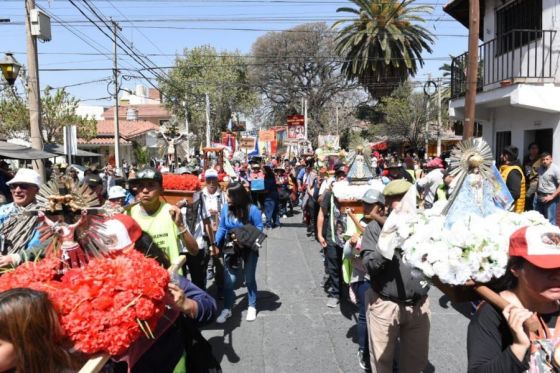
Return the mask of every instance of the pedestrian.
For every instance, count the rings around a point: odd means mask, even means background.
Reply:
[[[41,178],[38,173],[33,170],[21,168],[11,180],[6,183],[9,188],[13,202],[0,206],[0,226],[10,226],[9,221],[27,210],[31,210],[37,204],[36,197],[42,183]],[[22,231],[13,229],[2,233],[4,242],[4,250],[14,253],[0,256],[0,267],[11,265],[18,265],[23,260],[22,255],[24,251],[40,244],[40,233],[36,228],[40,222],[36,221],[29,231],[29,235],[21,240]],[[13,242],[17,242],[22,247],[13,247]]]
[[[535,202],[535,209],[548,219],[551,224],[556,225],[557,206],[560,193],[560,167],[553,163],[552,157],[550,153],[544,152],[541,155],[541,166],[538,172],[538,184]]]
[[[521,167],[521,165],[518,159],[518,149],[514,146],[507,146],[502,151],[500,158],[501,162],[500,173],[508,189],[514,200],[513,211],[517,213],[521,213],[525,211],[526,183],[524,173]]]
[[[329,299],[326,307],[333,308],[337,307],[340,302],[342,283],[342,251],[344,243],[343,234],[346,230],[346,217],[340,209],[340,204],[330,189],[324,192],[323,198],[320,204],[320,209],[317,220],[317,235],[319,243],[324,250],[325,260],[325,267],[328,277],[325,285]],[[342,180],[346,175],[344,166],[340,164],[335,174],[336,180]]]
[[[275,168],[276,182],[278,190],[279,202],[279,214],[283,219],[287,219],[287,207],[290,201],[290,193],[289,178],[283,165],[281,165]]]
[[[143,231],[149,234],[157,245],[164,250],[172,262],[176,262],[180,253],[181,244],[180,241],[183,241],[189,254],[194,255],[198,254],[198,245],[186,226],[182,222],[180,208],[161,201],[160,197],[163,190],[163,179],[161,173],[152,168],[147,167],[138,172],[135,179],[128,180],[139,204],[135,205],[129,210],[128,214],[141,226]]]
[[[216,245],[224,251],[228,248],[234,245],[230,233],[231,230],[250,224],[262,231],[263,225],[260,211],[257,206],[251,203],[250,196],[241,183],[233,183],[229,185],[227,192],[228,203],[224,205],[222,209],[217,233],[215,238]],[[234,303],[234,287],[240,274],[241,270],[239,263],[234,255],[224,253],[224,307],[220,315],[217,320],[218,323],[224,323],[232,314],[232,310]],[[257,314],[257,294],[256,271],[258,259],[258,253],[252,251],[243,257],[245,283],[248,293],[248,307],[246,321],[255,321]]]
[[[428,363],[430,320],[429,301],[427,295],[429,286],[422,276],[414,275],[415,270],[403,261],[401,254],[397,250],[391,259],[385,258],[378,249],[377,245],[381,229],[380,225],[374,219],[366,228],[362,241],[362,262],[369,275],[373,296],[369,303],[367,313],[370,355],[372,370],[381,373],[393,373],[393,363],[397,342],[399,340],[399,350],[398,367],[401,372],[421,372]],[[390,212],[398,207],[402,198],[412,185],[408,181],[401,179],[391,181],[386,185],[383,191],[386,203]]]
[[[103,205],[105,201],[105,197],[106,195],[104,190],[104,186],[102,178],[96,173],[91,172],[86,175],[84,173],[84,177],[83,181],[89,188],[97,197],[100,204]]]
[[[120,186],[116,185],[110,187],[108,193],[108,198],[103,207],[104,210],[111,213],[123,213],[124,211],[125,202],[126,194],[126,190]]]
[[[443,161],[439,158],[435,158],[428,162],[426,166],[429,171],[425,176],[418,179],[416,185],[419,191],[423,193],[424,209],[430,209],[435,201],[438,188],[443,184]]]
[[[218,256],[218,252],[211,252],[215,245],[215,233],[218,227],[219,214],[223,206],[227,201],[227,197],[222,190],[218,181],[218,173],[213,169],[209,169],[204,172],[205,184],[203,189],[194,194],[191,208],[195,216],[194,220],[195,224],[193,232],[199,248],[199,253],[195,256],[190,256],[187,265],[193,282],[202,289],[206,289],[207,279],[214,278],[214,267],[216,267],[216,283],[220,294],[223,286],[223,265]],[[186,207],[185,210],[185,226],[187,226]]]
[[[264,209],[266,219],[265,224],[265,228],[273,229],[279,227],[280,223],[279,218],[279,196],[278,187],[276,183],[276,178],[271,166],[264,166],[264,173],[265,177],[264,180],[265,186]]]
[[[533,204],[538,185],[538,171],[541,165],[540,156],[540,150],[538,144],[533,142],[528,147],[528,154],[524,157],[523,164],[524,174],[526,182],[526,194],[525,211],[534,209]]]
[[[261,168],[260,160],[256,159],[251,162],[251,168],[249,173],[247,179],[250,185],[251,195],[252,201],[264,212],[264,203],[265,191],[264,178],[265,176]]]
[[[350,299],[354,300],[358,308],[357,329],[358,343],[359,347],[358,352],[358,361],[361,368],[367,371],[371,369],[368,338],[367,320],[366,316],[367,306],[366,295],[371,289],[369,276],[362,263],[360,253],[362,246],[362,240],[361,235],[371,220],[379,218],[384,219],[385,201],[383,194],[376,190],[370,188],[361,199],[364,210],[364,217],[358,221],[357,217],[351,211],[347,211],[350,218],[357,223],[358,233],[354,234],[345,244],[343,252],[343,258],[350,261],[352,269],[350,280]]]
[[[509,304],[505,309],[501,310],[485,302],[481,304],[469,324],[467,346],[469,372],[493,372],[497,373],[534,372],[557,372],[557,343],[560,332],[560,293],[557,288],[560,281],[560,257],[558,248],[560,241],[560,228],[547,226],[521,227],[511,235],[509,247],[509,260],[506,273],[496,286],[503,289],[500,294]],[[538,321],[538,331],[528,331],[522,323],[531,318]]]
[[[386,175],[385,175],[390,181],[394,180],[403,179],[411,183],[412,185],[415,181],[411,173],[407,172],[403,167],[401,163],[395,158],[394,158],[386,163],[385,170],[387,170]]]

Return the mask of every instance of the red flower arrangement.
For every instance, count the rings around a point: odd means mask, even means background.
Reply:
[[[73,343],[74,347],[86,354],[105,353],[112,355],[121,355],[143,334],[153,338],[152,332],[165,309],[164,299],[169,279],[169,273],[155,261],[134,250],[129,250],[117,256],[93,259],[85,267],[70,269],[60,279],[56,270],[59,266],[60,260],[49,258],[36,262],[26,263],[0,277],[0,292],[17,287],[24,287],[46,292],[57,311],[63,329],[66,335]]]
[[[201,189],[201,185],[199,179],[194,175],[183,175],[167,174],[163,174],[163,189],[166,190],[192,191],[197,191]]]

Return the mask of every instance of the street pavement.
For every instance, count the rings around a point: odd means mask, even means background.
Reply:
[[[356,355],[358,350],[356,328],[357,308],[353,305],[344,301],[339,308],[331,309],[326,306],[327,298],[321,285],[324,272],[319,243],[306,236],[306,230],[301,221],[301,214],[284,220],[281,228],[267,231],[268,237],[260,254],[257,270],[258,298],[257,305],[258,314],[256,322],[245,321],[247,305],[246,288],[240,287],[236,292],[237,297],[232,316],[224,325],[214,323],[204,328],[203,333],[212,345],[214,353],[225,373],[246,372],[280,373],[307,372],[361,372]],[[423,372],[466,372],[466,336],[468,321],[469,305],[463,305],[456,310],[438,289],[432,288],[430,296],[432,318],[431,323],[429,364]],[[215,285],[211,285],[209,292],[215,295]]]

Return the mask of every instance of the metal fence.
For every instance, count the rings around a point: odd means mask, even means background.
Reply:
[[[553,43],[556,31],[552,30],[512,30],[489,41],[479,46],[479,54],[477,84],[477,91],[483,90],[487,86],[498,83],[503,84],[512,84],[514,79],[526,78],[532,81],[547,78],[553,78],[553,65],[559,62],[553,56]],[[468,52],[452,59],[451,70],[451,93],[454,98],[462,96],[466,93],[467,58]]]

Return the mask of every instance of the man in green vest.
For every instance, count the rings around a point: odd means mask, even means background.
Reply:
[[[500,167],[500,173],[505,182],[508,189],[514,200],[513,211],[517,213],[521,213],[524,212],[525,206],[525,197],[526,193],[525,188],[526,188],[525,177],[518,158],[518,148],[514,146],[507,146],[501,151],[500,159],[502,164]]]
[[[188,251],[192,255],[197,255],[199,249],[196,241],[193,237],[188,228],[183,223],[181,212],[178,207],[161,201],[160,196],[163,190],[162,186],[163,182],[162,174],[154,169],[148,167],[138,172],[135,179],[130,179],[129,183],[134,193],[139,204],[133,206],[129,213],[132,218],[139,224],[143,231],[147,233],[160,248],[165,251],[172,263],[176,261],[181,251],[181,241],[183,241]]]

